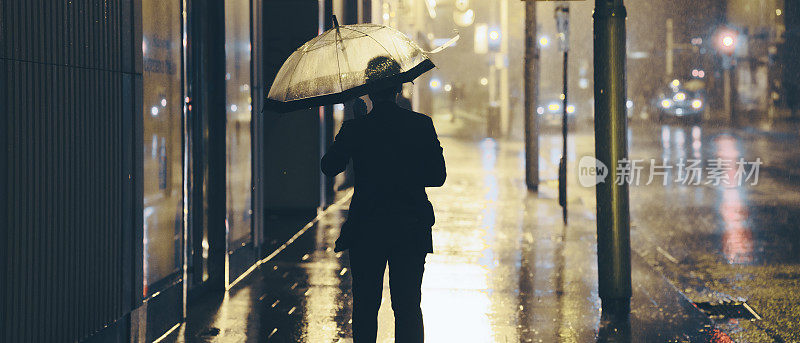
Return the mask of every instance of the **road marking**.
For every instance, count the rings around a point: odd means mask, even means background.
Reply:
[[[755,312],[746,302],[744,302],[741,304],[758,320],[762,320],[762,317]]]
[[[659,246],[656,247],[656,248],[658,252],[664,256],[666,258],[673,263],[678,264],[679,262],[676,258],[671,255],[666,251]]]

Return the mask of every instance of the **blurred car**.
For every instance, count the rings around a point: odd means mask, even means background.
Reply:
[[[563,105],[563,100],[555,99],[550,101],[544,102],[545,105],[538,106],[536,110],[539,117],[539,125],[543,127],[562,127]],[[567,109],[567,114],[568,126],[573,127],[576,121],[576,106],[573,104],[568,104]]]
[[[702,121],[703,114],[705,110],[705,99],[703,87],[691,84],[687,87],[683,85],[677,80],[673,80],[666,89],[653,99],[653,108],[657,109],[659,121],[663,122],[673,120],[696,123]]]

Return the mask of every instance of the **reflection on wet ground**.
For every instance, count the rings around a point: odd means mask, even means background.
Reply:
[[[779,342],[800,341],[799,313],[800,267],[800,238],[797,224],[800,219],[800,190],[797,171],[799,154],[793,147],[800,142],[796,134],[760,132],[752,129],[730,129],[695,126],[664,126],[660,127],[660,135],[654,134],[654,129],[635,127],[631,147],[631,158],[661,158],[675,162],[681,159],[700,159],[706,174],[712,166],[708,162],[715,159],[729,160],[762,161],[756,185],[753,178],[741,185],[736,182],[715,184],[687,185],[676,183],[631,187],[632,239],[634,249],[660,270],[694,301],[746,300],[765,320],[756,322],[718,319],[718,327],[730,333],[735,340],[750,342]],[[723,176],[734,181],[737,165],[733,166]]]
[[[522,142],[468,141],[449,138],[442,139],[448,165],[448,180],[444,187],[428,190],[438,216],[434,234],[435,253],[428,256],[423,284],[423,308],[427,342],[595,342],[725,341],[726,336],[709,327],[711,322],[690,305],[688,301],[638,256],[634,258],[632,314],[629,322],[613,323],[601,321],[597,285],[594,203],[594,189],[581,188],[573,177],[570,181],[571,197],[570,226],[562,225],[555,184],[548,179],[552,171],[547,166],[557,149],[549,149],[550,142],[560,147],[560,140],[543,137],[543,181],[538,194],[528,192],[524,185]],[[350,342],[350,279],[346,254],[333,253],[333,247],[345,207],[330,209],[311,229],[223,297],[203,300],[190,308],[186,325],[165,341],[236,342]],[[379,317],[379,342],[393,342],[393,323],[387,284]],[[593,150],[591,135],[577,135],[570,142],[572,165],[581,153]]]

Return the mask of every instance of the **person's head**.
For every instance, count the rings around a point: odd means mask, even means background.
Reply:
[[[369,82],[389,77],[403,72],[400,66],[394,59],[386,56],[379,56],[370,60],[365,71],[366,81]],[[371,91],[368,95],[373,102],[378,101],[395,101],[398,93],[400,93],[402,89],[402,84],[397,84],[397,85]]]

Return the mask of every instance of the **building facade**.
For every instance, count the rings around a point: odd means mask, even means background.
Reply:
[[[25,1],[1,0],[0,9],[0,136],[5,144],[0,159],[7,167],[0,169],[1,275],[0,342],[153,342],[180,325],[193,298],[230,289],[291,233],[279,225],[286,216],[299,220],[313,215],[333,198],[332,181],[319,176],[319,157],[333,136],[332,109],[323,107],[280,116],[261,110],[263,94],[285,58],[301,44],[329,26],[336,7],[343,24],[368,19],[370,1],[292,0],[117,0]]]

